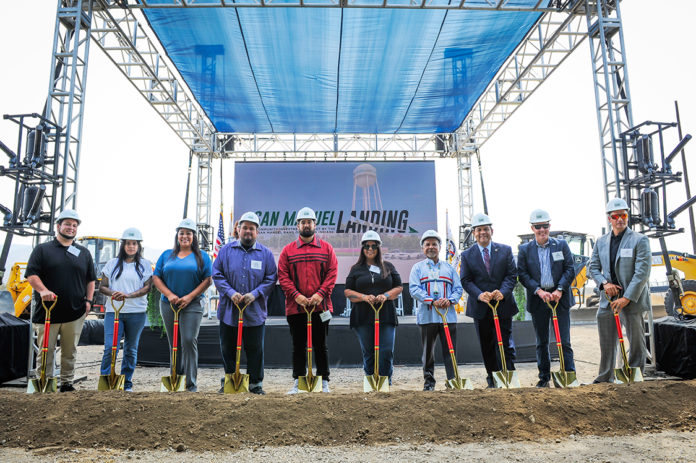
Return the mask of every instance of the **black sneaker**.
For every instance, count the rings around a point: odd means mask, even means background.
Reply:
[[[434,391],[435,388],[434,385],[425,385],[423,389],[423,391]]]
[[[73,392],[76,390],[72,384],[70,383],[65,383],[61,384],[59,391],[62,392]]]
[[[539,380],[536,385],[537,388],[548,388],[550,387],[549,382],[549,380]]]
[[[250,394],[251,393],[259,395],[264,395],[266,394],[264,390],[263,390],[261,386],[255,386],[249,389]]]

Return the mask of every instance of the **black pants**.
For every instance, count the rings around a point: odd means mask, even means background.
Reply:
[[[242,330],[242,345],[246,356],[247,371],[251,385],[255,385],[262,382],[264,377],[264,347],[265,325],[250,327],[244,326]],[[220,330],[220,344],[225,374],[231,374],[235,372],[236,366],[236,357],[237,325],[233,326],[220,322],[219,326]]]
[[[434,367],[435,361],[434,356],[436,339],[439,337],[440,344],[442,349],[442,358],[446,371],[447,379],[453,379],[455,375],[447,342],[443,324],[439,323],[433,323],[420,325],[421,337],[423,349],[422,357],[424,380],[424,386],[435,386]],[[453,345],[456,347],[456,324],[448,324]]]
[[[307,315],[304,313],[286,316],[289,325],[293,344],[293,355],[292,359],[293,369],[293,378],[297,379],[300,376],[306,376],[306,369],[307,355],[306,351],[307,335]],[[316,367],[316,376],[322,376],[322,380],[329,380],[329,372],[328,349],[326,343],[326,337],[328,333],[329,322],[322,322],[319,313],[315,312],[312,315],[312,354]]]
[[[499,350],[492,310],[486,313],[485,319],[474,319],[476,329],[485,366],[487,373],[489,385],[493,384],[491,373],[494,371],[501,371],[502,365],[499,359]],[[514,370],[515,350],[511,343],[511,337],[512,317],[499,317],[499,320],[507,370]]]

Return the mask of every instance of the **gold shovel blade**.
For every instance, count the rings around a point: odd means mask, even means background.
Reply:
[[[124,390],[125,379],[125,375],[100,375],[98,382],[98,391],[115,390]]]
[[[42,382],[40,378],[35,378],[30,380],[27,386],[27,394],[42,393],[55,393],[57,390],[57,382],[56,378],[52,377],[53,378],[47,378]]]
[[[226,394],[232,394],[249,392],[249,374],[231,373],[233,374],[225,374],[224,384],[223,391]]]
[[[445,385],[447,389],[468,390],[472,390],[473,388],[471,381],[466,378],[454,378],[445,381]]]
[[[364,376],[363,387],[363,392],[371,392],[375,391],[380,392],[389,392],[390,388],[387,376],[367,375],[369,376]]]
[[[186,377],[181,375],[177,375],[176,377],[170,376],[163,376],[161,383],[161,392],[177,392],[185,390],[186,381]]]
[[[580,385],[578,381],[576,376],[576,372],[572,371],[567,371],[563,372],[559,371],[557,372],[552,372],[551,374],[554,385],[557,388],[562,388],[577,387]]]
[[[615,380],[613,381],[617,384],[626,384],[644,381],[640,368],[632,367],[624,368],[614,369]]]
[[[304,392],[321,392],[322,377],[320,376],[298,376],[298,390]]]
[[[493,378],[496,388],[520,388],[521,386],[516,370],[510,370],[506,371],[496,371],[492,373]]]

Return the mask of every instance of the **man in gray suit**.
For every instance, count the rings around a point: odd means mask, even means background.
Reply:
[[[626,330],[629,343],[629,367],[643,368],[645,363],[646,349],[642,313],[651,309],[648,282],[651,266],[651,253],[648,237],[627,228],[629,207],[622,198],[614,198],[607,203],[606,211],[612,228],[610,232],[599,238],[593,250],[589,266],[590,275],[602,292],[597,317],[601,356],[598,375],[594,382],[611,382],[614,378],[613,370],[617,351],[618,336],[614,318],[614,313],[619,313]]]

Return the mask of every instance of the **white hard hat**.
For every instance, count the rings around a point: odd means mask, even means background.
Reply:
[[[310,219],[315,221],[316,223],[316,217],[315,213],[311,208],[307,207],[304,207],[297,212],[296,221],[298,222],[305,219]]]
[[[123,233],[121,237],[121,240],[130,240],[141,241],[143,240],[141,232],[136,228],[127,228]]]
[[[182,228],[191,230],[191,231],[195,232],[197,231],[196,222],[192,219],[188,218],[184,218],[179,224],[177,228],[177,231]]]
[[[436,231],[431,229],[424,232],[421,238],[420,242],[421,246],[422,246],[425,240],[431,238],[435,238],[441,245],[442,241],[439,235]]]
[[[551,220],[549,214],[545,210],[539,209],[535,209],[530,215],[530,224],[550,222]]]
[[[244,213],[240,218],[238,222],[240,224],[245,221],[253,223],[258,227],[260,226],[260,220],[257,214],[251,211]]]
[[[361,240],[361,244],[366,242],[367,241],[375,241],[381,244],[381,239],[378,233],[372,230],[369,230],[363,234]]]
[[[472,221],[472,228],[475,228],[479,226],[492,225],[492,222],[490,218],[485,214],[481,213],[478,213],[473,216]]]
[[[613,198],[607,203],[606,208],[606,213],[613,212],[619,210],[624,210],[628,211],[629,208],[625,200],[621,198]]]
[[[78,226],[81,222],[79,216],[75,210],[71,209],[64,209],[59,215],[56,220],[57,223],[60,223],[62,220],[67,219],[72,219],[78,222]]]

